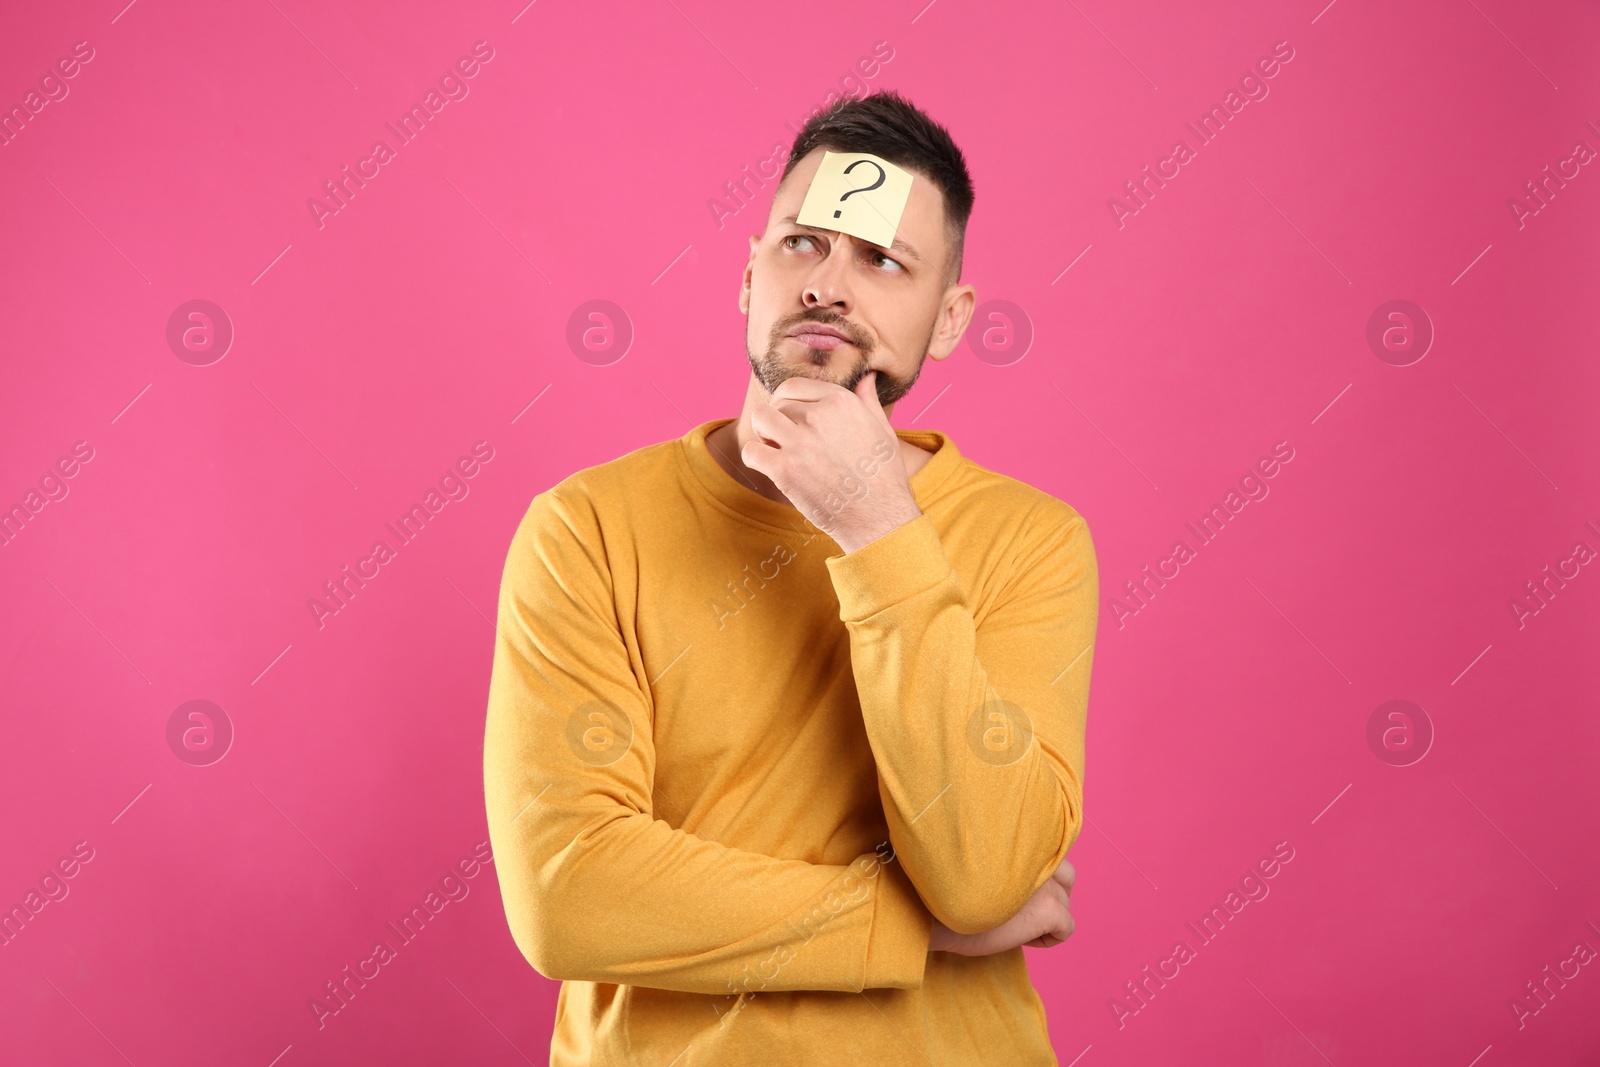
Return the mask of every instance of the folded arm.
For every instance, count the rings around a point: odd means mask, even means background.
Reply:
[[[852,663],[864,721],[879,773],[880,793],[895,849],[926,906],[944,925],[961,934],[989,930],[1009,920],[1056,872],[1081,829],[1085,719],[1098,605],[1098,573],[1090,532],[1082,517],[1064,505],[1026,527],[1009,578],[979,627],[926,513],[848,554],[827,559],[851,642]]]
[[[536,497],[513,539],[503,575],[485,735],[484,774],[488,826],[508,924],[517,946],[535,969],[549,978],[634,985],[705,994],[806,989],[844,991],[921,985],[932,921],[901,865],[888,854],[867,853],[849,865],[811,864],[730,848],[670,825],[651,810],[655,755],[643,670],[620,636],[599,522],[583,497],[556,488]]]

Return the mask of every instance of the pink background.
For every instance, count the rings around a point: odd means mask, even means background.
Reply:
[[[573,471],[737,412],[748,372],[735,298],[748,235],[763,223],[772,185],[720,228],[709,200],[771,155],[881,40],[893,57],[855,85],[898,88],[952,129],[977,187],[965,278],[1031,322],[1031,348],[931,362],[894,422],[947,431],[968,456],[1071,502],[1092,525],[1103,583],[1072,940],[1029,956],[1061,1064],[1578,1064],[1600,1058],[1600,966],[1586,965],[1520,1027],[1510,1001],[1583,942],[1600,950],[1595,696],[1598,577],[1588,565],[1520,628],[1507,603],[1581,541],[1600,549],[1594,306],[1600,167],[1587,165],[1521,226],[1507,201],[1582,141],[1600,149],[1600,17],[1593,4],[1471,0],[1168,4],[816,3],[780,10],[711,0],[353,5],[113,1],[18,8],[0,39],[0,104],[10,110],[84,39],[95,55],[0,153],[4,224],[0,504],[9,510],[80,440],[94,455],[0,552],[2,907],[15,908],[80,841],[94,856],[0,953],[0,1027],[6,1064],[545,1063],[556,992],[515,950],[489,867],[321,1030],[308,1004],[486,838],[480,754],[497,584],[509,537],[532,496]],[[319,630],[306,604],[481,440],[495,455],[420,536]],[[1106,204],[1282,40],[1295,50],[1268,88],[1120,229]],[[1120,628],[1111,600],[1281,440],[1295,450],[1270,487]],[[320,228],[306,205],[481,40],[495,51],[455,100]],[[1270,887],[1148,1001],[1110,1005],[1279,841],[1295,850]],[[1437,335],[1421,361],[1394,367],[1367,345],[1368,317],[1393,298],[1419,304]],[[1436,736],[1420,763],[1392,766],[1367,741],[1373,711],[1393,698],[1420,705]],[[223,359],[196,367],[167,344],[168,318],[195,298],[221,306],[236,334]],[[174,709],[197,698],[219,705],[236,734],[220,762],[186,764],[167,740]],[[625,356],[580,359],[565,340],[573,310],[599,298],[623,308],[635,336]]]

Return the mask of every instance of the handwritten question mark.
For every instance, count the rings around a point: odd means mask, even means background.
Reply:
[[[882,167],[870,160],[864,159],[859,159],[845,168],[843,173],[847,175],[856,167],[863,164],[872,166],[878,170],[878,178],[874,184],[863,187],[851,189],[840,197],[841,206],[850,195],[866,192],[884,186],[886,179],[886,174]],[[842,207],[833,213],[834,218],[841,217]]]

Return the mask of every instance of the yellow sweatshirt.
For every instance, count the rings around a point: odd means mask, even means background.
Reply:
[[[483,756],[488,826],[510,932],[530,965],[561,984],[550,1064],[1056,1064],[1021,948],[980,958],[927,950],[932,916],[960,933],[987,930],[1009,920],[1058,867],[1081,829],[1086,708],[1098,603],[1098,569],[1087,523],[1069,504],[966,460],[944,433],[897,430],[899,437],[934,454],[909,482],[923,515],[848,555],[790,505],[767,499],[717,465],[705,441],[725,418],[572,475],[534,498],[512,540],[503,573]]]

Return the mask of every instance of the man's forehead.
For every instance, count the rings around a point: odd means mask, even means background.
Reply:
[[[882,248],[892,249],[920,262],[927,262],[945,240],[943,224],[944,205],[942,192],[922,174],[899,167],[870,153],[837,153],[819,147],[807,155],[784,180],[773,205],[773,225],[817,232],[844,232]],[[884,189],[898,179],[898,188]]]

